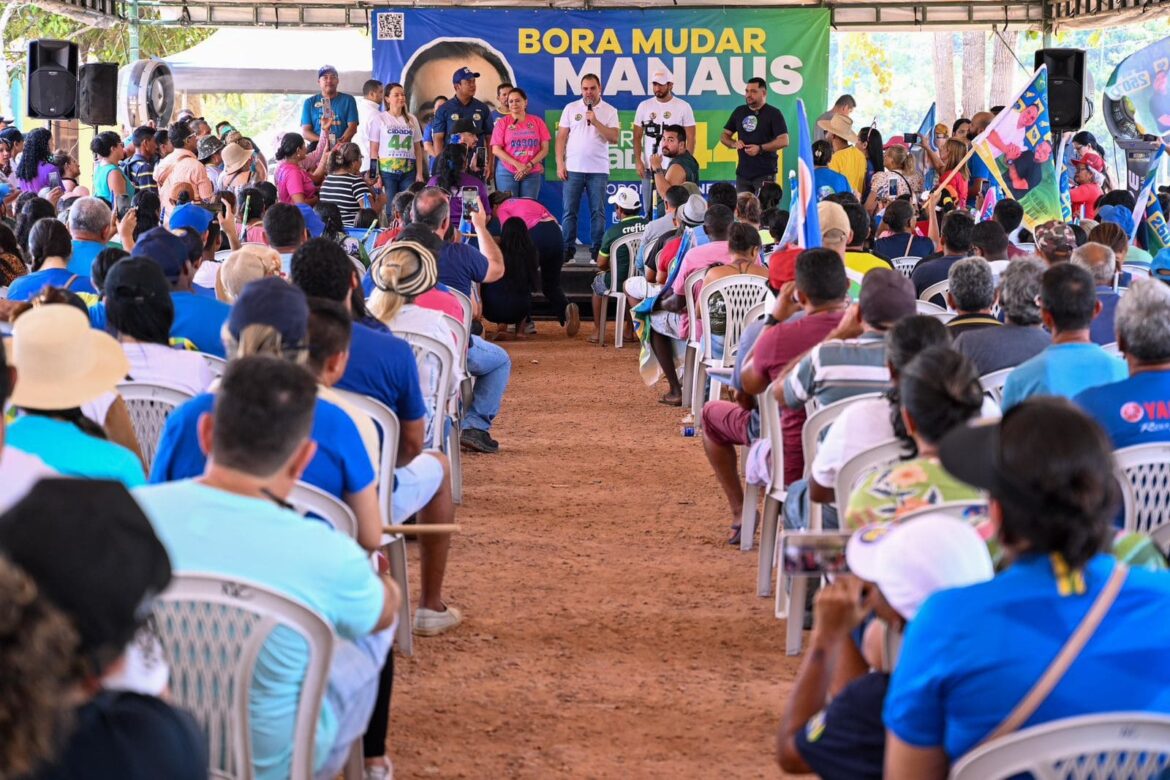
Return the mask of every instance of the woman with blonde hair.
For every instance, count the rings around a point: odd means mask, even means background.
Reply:
[[[946,179],[952,170],[957,171],[946,186],[945,191],[953,201],[954,207],[964,207],[968,197],[968,174],[965,162],[968,152],[968,146],[962,141],[952,137],[941,143],[938,154],[924,146],[927,155],[936,171],[936,179],[939,183]],[[945,197],[939,201],[945,203]]]
[[[281,261],[279,253],[265,245],[248,243],[233,252],[221,263],[215,278],[215,293],[218,300],[230,305],[236,300],[248,283],[270,276],[279,276],[281,272]]]
[[[870,190],[864,206],[871,215],[884,210],[891,202],[906,195],[911,197],[912,202],[922,190],[923,180],[908,149],[900,144],[893,144],[886,149],[883,156],[884,170],[875,173],[871,181]]]

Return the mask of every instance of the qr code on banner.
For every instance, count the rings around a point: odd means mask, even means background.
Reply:
[[[386,41],[400,41],[404,40],[404,13],[385,12],[377,15],[377,40]]]

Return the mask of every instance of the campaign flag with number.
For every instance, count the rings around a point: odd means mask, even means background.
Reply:
[[[1138,133],[1156,135],[1165,143],[1170,143],[1170,37],[1160,40],[1125,58],[1115,69],[1108,80],[1104,90],[1105,98],[1114,101],[1125,101],[1132,112],[1134,128]]]
[[[1152,156],[1149,171],[1137,198],[1134,214],[1135,235],[1141,224],[1141,216],[1145,218],[1146,231],[1145,235],[1147,251],[1152,255],[1164,248],[1170,246],[1170,229],[1157,197],[1156,184],[1157,177],[1166,147],[1160,147]]]
[[[986,165],[1000,191],[1000,196],[1017,200],[1024,210],[1023,222],[1030,231],[1043,222],[1063,219],[1057,171],[1053,163],[1054,151],[1049,120],[1046,66],[1042,66],[1015,98],[972,143],[973,148]]]

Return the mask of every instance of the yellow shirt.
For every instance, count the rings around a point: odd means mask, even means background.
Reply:
[[[869,271],[875,268],[892,268],[889,263],[868,252],[845,251],[845,264],[846,268],[857,273],[862,277]],[[854,300],[858,300],[861,285],[851,279],[850,288],[850,293]]]
[[[863,192],[867,167],[867,160],[864,154],[855,146],[851,146],[839,151],[835,151],[827,167],[839,173],[845,177],[858,196]]]

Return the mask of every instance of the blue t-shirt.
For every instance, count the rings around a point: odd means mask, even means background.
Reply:
[[[473,97],[467,105],[463,105],[458,98],[452,98],[443,103],[435,113],[432,122],[433,133],[445,133],[444,143],[450,142],[456,123],[463,119],[470,119],[476,126],[475,134],[480,138],[481,146],[492,133],[491,112],[484,103]]]
[[[981,179],[987,184],[992,184],[996,182],[991,175],[989,170],[981,158],[976,154],[969,159],[967,164],[970,182],[976,179]],[[975,187],[970,187],[968,201],[972,204],[977,203],[978,192]]]
[[[920,296],[925,289],[935,284],[948,279],[950,267],[964,256],[956,255],[954,256],[944,256],[919,262],[915,267],[910,277],[911,281],[914,283],[916,295]],[[932,302],[942,306],[947,305],[943,296],[935,295]]]
[[[1090,388],[1076,395],[1073,400],[1102,426],[1108,434],[1115,449],[1141,444],[1170,441],[1170,370],[1140,372],[1123,380]]]
[[[1004,412],[1032,395],[1047,395],[1071,398],[1085,389],[1124,379],[1127,375],[1127,365],[1120,359],[1106,352],[1097,344],[1070,343],[1053,345],[1021,364],[1008,375],[1004,388],[1001,406]]]
[[[19,417],[8,426],[4,444],[39,457],[49,466],[64,476],[80,478],[118,480],[130,488],[146,483],[142,462],[133,452],[115,443],[86,434],[71,422],[28,414]]]
[[[76,274],[68,269],[46,269],[19,277],[13,281],[9,288],[7,299],[14,301],[27,301],[41,292],[44,287],[49,286],[64,288],[72,278],[74,280],[68,287],[71,292],[97,294],[89,279],[88,271],[83,275]]]
[[[874,253],[886,259],[892,259],[898,257],[909,256],[922,258],[932,254],[935,250],[933,242],[928,238],[920,236],[914,236],[911,240],[907,234],[896,234],[874,241]],[[906,250],[909,241],[909,251]]]
[[[466,244],[458,244],[446,243],[443,248],[439,258],[439,282],[470,297],[473,283],[483,281],[488,271],[488,262],[486,257],[475,248]]]
[[[828,196],[837,193],[852,193],[853,191],[847,179],[840,173],[826,167],[816,167],[813,174],[817,202]]]
[[[943,747],[952,761],[970,750],[1005,718],[1043,673],[1088,610],[1113,570],[1114,558],[1100,553],[1085,567],[1086,594],[1062,596],[1048,556],[1025,556],[989,582],[937,592],[929,597],[908,628],[885,702],[884,718],[887,728],[903,741],[920,748]],[[1125,584],[1100,626],[1053,691],[1021,728],[1072,716],[1119,711],[1143,711],[1170,714],[1170,666],[1164,660],[1170,643],[1170,576],[1131,568]]]
[[[342,638],[353,640],[369,634],[381,616],[385,590],[370,566],[367,555],[353,540],[323,524],[308,521],[268,500],[237,495],[189,481],[138,489],[134,495],[150,519],[176,571],[202,571],[251,580],[300,601],[320,614]],[[249,696],[253,755],[257,779],[278,780],[289,777],[293,743],[292,734],[301,683],[308,658],[304,641],[292,631],[279,626],[266,642],[258,658]],[[324,699],[316,729],[313,754],[319,769],[336,742],[338,722],[328,697]]]
[[[356,102],[353,96],[343,93],[339,93],[329,101],[334,117],[333,131],[339,139],[346,131],[349,123],[357,124],[359,120]],[[310,125],[315,133],[320,133],[323,110],[323,96],[319,93],[305,99],[302,106],[301,125]]]
[[[1116,342],[1117,338],[1115,331],[1115,319],[1116,309],[1121,297],[1111,286],[1098,286],[1097,291],[1097,297],[1102,306],[1101,311],[1092,321],[1090,325],[1090,337],[1093,342],[1100,345],[1104,345]]]
[[[92,262],[101,251],[108,247],[106,243],[84,240],[75,240],[71,243],[73,248],[68,264],[69,271],[90,280],[92,267]]]
[[[317,443],[317,451],[302,476],[302,480],[340,499],[364,489],[374,482],[375,474],[368,454],[352,419],[341,408],[318,398],[310,437]],[[154,484],[198,477],[204,473],[206,457],[198,442],[197,422],[201,414],[213,412],[214,394],[204,393],[176,408],[168,418],[152,466],[150,482]]]
[[[198,295],[193,292],[172,292],[175,315],[171,331],[171,339],[190,342],[197,350],[220,357],[226,357],[222,336],[222,327],[230,312],[230,306],[218,300]]]
[[[427,412],[421,392],[417,365],[410,345],[402,339],[355,322],[353,326],[349,360],[344,375],[336,384],[336,388],[369,396],[381,402],[391,409],[402,423],[422,419]]]

